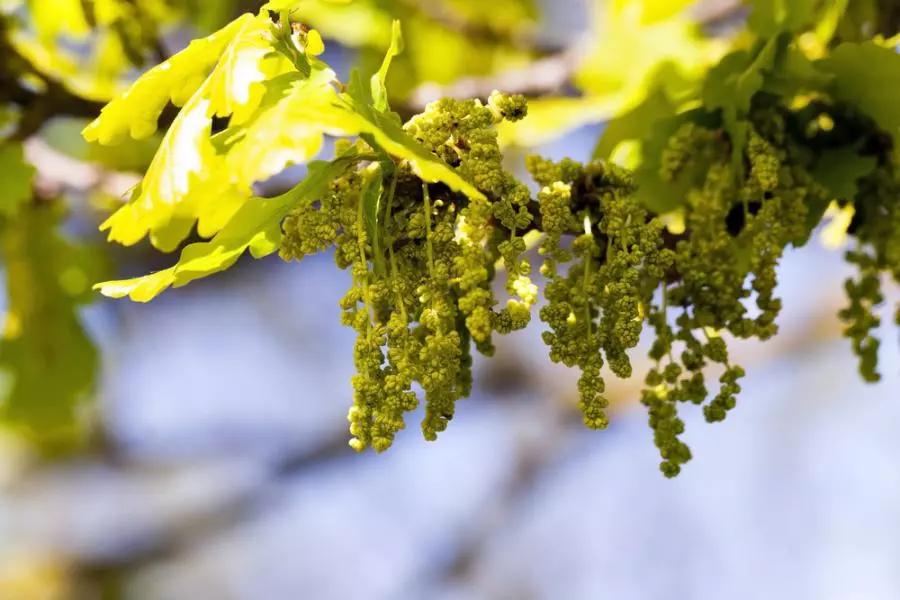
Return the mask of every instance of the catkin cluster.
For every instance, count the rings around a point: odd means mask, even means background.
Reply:
[[[632,355],[647,326],[653,331],[641,400],[648,412],[664,475],[675,476],[691,457],[679,412],[683,404],[699,405],[708,422],[722,421],[735,406],[744,370],[730,359],[726,338],[769,338],[776,334],[781,301],[776,295],[778,263],[787,247],[801,245],[809,238],[808,207],[828,202],[829,194],[810,173],[816,159],[816,142],[793,134],[803,128],[799,114],[777,104],[756,101],[747,119],[741,141],[687,118],[658,157],[659,177],[676,189],[687,189],[679,209],[684,228],[673,235],[639,198],[633,173],[603,160],[585,164],[528,156],[525,166],[539,188],[536,197],[504,167],[495,127],[501,120],[520,120],[528,112],[524,98],[494,93],[488,103],[443,99],[406,123],[405,130],[484,194],[485,200],[471,200],[444,185],[424,183],[405,162],[375,163],[345,173],[319,202],[296,209],[284,222],[283,259],[298,259],[333,247],[337,266],[350,272],[353,284],[341,301],[343,323],[356,331],[354,401],[348,416],[354,449],[384,451],[405,426],[404,415],[419,406],[419,389],[426,408],[421,430],[433,441],[454,416],[457,401],[472,391],[472,353],[493,354],[493,338],[528,326],[539,293],[526,252],[525,233],[541,233],[538,255],[545,302],[538,312],[551,360],[579,370],[580,407],[585,425],[600,430],[608,425],[604,372],[624,379],[633,376]],[[856,228],[857,245],[847,257],[860,268],[860,277],[847,283],[850,305],[842,314],[868,380],[877,378],[874,307],[882,301],[878,275],[886,270],[900,280],[900,208],[893,202],[900,188],[890,160],[862,182],[856,200],[860,211],[881,216]],[[502,276],[506,292],[498,298],[493,283]],[[711,370],[717,374],[717,386],[706,382]]]
[[[341,302],[344,324],[356,330],[354,400],[348,416],[354,449],[386,450],[404,425],[404,414],[419,407],[414,385],[424,392],[425,416],[421,425],[425,438],[433,441],[454,416],[456,401],[469,395],[472,385],[472,352],[493,353],[492,337],[526,327],[538,295],[522,236],[532,225],[530,190],[504,169],[495,127],[500,121],[523,119],[527,109],[523,98],[495,94],[486,105],[478,101],[439,100],[406,124],[405,130],[476,186],[487,199],[475,202],[441,184],[424,184],[406,163],[374,164],[333,181],[330,193],[315,205],[297,208],[283,223],[285,239],[280,253],[285,260],[299,259],[334,245],[336,265],[351,272],[354,283]],[[364,214],[364,196],[372,190],[375,177],[382,183],[376,218]],[[491,290],[498,262],[504,266],[508,296],[503,303]]]

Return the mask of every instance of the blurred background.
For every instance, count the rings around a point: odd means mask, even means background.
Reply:
[[[0,312],[11,340],[17,302],[37,302],[43,309],[30,330],[46,361],[29,367],[20,344],[0,343],[0,599],[282,600],[779,599],[900,598],[900,435],[897,331],[885,328],[880,385],[864,385],[837,317],[848,272],[839,252],[816,241],[788,256],[781,268],[782,332],[768,344],[738,343],[735,352],[749,373],[737,408],[725,423],[707,426],[699,411],[686,413],[687,435],[695,458],[674,481],[663,478],[635,381],[609,381],[615,411],[609,431],[592,433],[581,426],[573,372],[548,361],[538,325],[502,340],[495,359],[476,362],[476,389],[437,444],[422,441],[416,417],[386,455],[357,455],[346,445],[354,334],[340,326],[337,303],[349,282],[327,254],[292,266],[275,260],[242,263],[225,274],[168,293],[147,305],[101,300],[88,287],[104,277],[140,274],[172,264],[146,245],[127,249],[105,244],[96,227],[139,176],[159,139],[109,149],[84,145],[78,133],[97,108],[142,70],[260,3],[235,0],[128,0],[117,18],[97,23],[78,12],[95,2],[0,0],[0,109],[17,113],[9,122],[37,171],[33,201],[42,211],[0,229]],[[484,95],[495,87],[540,96],[521,129],[503,131],[514,168],[525,152],[588,160],[605,120],[646,95],[646,74],[662,64],[699,65],[713,58],[745,14],[734,2],[700,2],[653,25],[639,25],[619,1],[584,0],[358,0],[348,6],[315,5],[308,20],[331,40],[326,58],[343,75],[355,64],[367,69],[381,60],[393,17],[402,19],[408,48],[389,81],[398,111],[411,115],[434,97]],[[23,96],[3,73],[25,59],[45,87],[33,97]],[[266,184],[270,190],[290,184],[304,174],[299,167]]]

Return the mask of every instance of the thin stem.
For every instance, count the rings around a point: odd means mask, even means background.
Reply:
[[[423,182],[423,193],[425,213],[426,235],[426,248],[429,271],[430,276],[434,278],[434,262],[432,240],[432,233],[431,229],[432,225],[431,216],[431,205],[430,196],[427,183]]]
[[[400,308],[404,321],[408,321],[408,317],[402,297],[396,284],[396,279],[398,270],[394,248],[394,239],[389,233],[391,210],[395,194],[399,176],[399,172],[395,169],[392,177],[390,186],[385,204],[384,222],[384,230],[387,241],[390,271],[391,280],[395,291],[397,304]]]
[[[358,204],[357,236],[358,246],[360,257],[360,262],[366,269],[366,274],[360,278],[361,285],[363,292],[363,299],[367,315],[367,342],[372,343],[372,326],[372,310],[370,292],[368,282],[368,262],[366,256],[366,248],[364,220],[363,203],[363,197],[361,193]]]

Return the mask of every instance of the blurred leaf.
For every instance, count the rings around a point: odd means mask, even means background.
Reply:
[[[791,44],[777,61],[773,70],[767,74],[763,87],[764,91],[790,98],[802,93],[825,90],[832,80],[831,76],[821,71],[813,61],[809,59],[796,44]]]
[[[324,0],[311,0],[304,4],[304,10],[301,16],[302,20],[318,30],[328,37],[337,41],[343,45],[354,48],[364,47],[383,48],[391,42],[392,16],[389,11],[385,10],[374,0],[357,0],[344,4],[334,4]]]
[[[295,11],[300,11],[315,3],[310,0],[271,0],[264,5],[262,9],[276,11],[288,10]],[[346,4],[352,2],[352,0],[322,0],[325,2],[333,4]]]
[[[695,4],[697,0],[644,0],[641,22],[645,24],[651,24],[671,18],[682,12],[689,6]]]
[[[831,193],[827,201],[809,204],[806,222],[810,235],[822,219],[832,200],[853,200],[858,190],[858,180],[872,172],[877,166],[876,157],[859,155],[860,145],[837,148],[829,148],[820,155],[812,172],[814,178]]]
[[[54,149],[77,160],[99,164],[108,170],[119,171],[144,172],[152,160],[163,138],[158,134],[141,140],[127,139],[119,145],[113,147],[86,142],[80,134],[89,121],[84,119],[66,118],[59,118],[49,121],[40,131],[41,138]]]
[[[549,142],[585,126],[600,123],[613,117],[627,105],[626,98],[622,93],[578,98],[559,97],[541,98],[528,101],[528,118],[514,123],[505,121],[499,124],[497,128],[501,145],[506,146],[532,147]]]
[[[528,146],[549,142],[582,126],[602,122],[635,110],[659,89],[664,89],[678,105],[695,94],[708,64],[724,52],[724,41],[703,38],[693,22],[678,13],[690,2],[679,1],[670,3],[655,0],[637,1],[613,0],[609,2],[595,0],[592,4],[596,40],[576,73],[575,82],[586,94],[580,98],[542,98],[529,103],[529,118],[517,123],[502,123],[499,128],[501,143]]]
[[[799,32],[808,28],[818,21],[819,16],[821,0],[750,0],[751,13],[748,19],[748,27],[758,35],[764,38],[772,37],[779,31]]]
[[[877,125],[896,139],[900,131],[900,57],[895,50],[883,47],[873,42],[847,43],[839,45],[827,58],[815,63],[823,72],[834,77],[829,92],[836,100],[854,105],[863,113],[874,119]]]
[[[81,422],[78,411],[93,391],[98,362],[97,352],[83,328],[77,310],[79,305],[91,300],[90,283],[103,275],[104,265],[96,249],[74,244],[60,236],[57,230],[60,218],[54,206],[43,206],[23,212],[0,230],[0,248],[6,269],[9,304],[0,345],[0,379],[4,384],[0,393],[0,421],[42,446],[65,447],[78,441]]]
[[[32,198],[32,181],[36,171],[33,167],[25,161],[23,148],[20,143],[12,142],[0,142],[0,217],[15,217],[21,207]]]
[[[676,108],[663,90],[657,89],[635,108],[628,112],[611,120],[604,130],[592,156],[596,159],[609,159],[615,150],[622,142],[630,140],[639,140],[649,137],[653,130],[654,124],[661,119],[674,116]]]
[[[42,43],[54,43],[61,34],[74,38],[81,38],[87,36],[91,29],[85,15],[83,2],[79,0],[28,0],[29,13]]]
[[[637,102],[646,94],[647,74],[654,74],[662,63],[672,63],[688,78],[699,78],[704,71],[707,61],[715,57],[720,42],[712,42],[703,38],[695,23],[686,17],[678,16],[659,21],[643,22],[644,11],[653,8],[645,2],[594,0],[595,42],[576,75],[576,83],[589,95],[605,95],[615,91],[638,96]]]

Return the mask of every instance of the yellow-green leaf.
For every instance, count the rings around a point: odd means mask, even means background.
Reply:
[[[143,180],[133,192],[130,201],[101,225],[101,231],[109,231],[109,240],[128,246],[135,244],[149,234],[154,246],[166,252],[172,251],[189,233],[195,220],[198,196],[191,193],[201,187],[202,178],[210,176],[209,170],[217,164],[214,149],[210,140],[211,118],[209,114],[210,102],[199,92],[184,107],[165,136]]]
[[[318,199],[325,193],[330,182],[360,160],[359,154],[348,154],[330,162],[317,161],[310,164],[306,178],[294,189],[280,196],[268,199],[254,198],[244,204],[221,231],[209,242],[191,244],[184,249],[177,264],[168,269],[142,277],[126,280],[106,282],[95,286],[103,295],[116,298],[128,296],[134,301],[147,302],[171,287],[181,287],[193,281],[230,268],[248,249],[255,258],[261,258],[276,251],[281,241],[281,222],[295,206],[304,202],[309,203]]]
[[[13,217],[19,212],[20,207],[32,197],[32,182],[35,172],[35,168],[26,162],[21,144],[13,142],[0,142],[0,216]]]
[[[642,17],[641,22],[645,24],[651,24],[675,17],[698,0],[644,0],[643,3]]]
[[[82,38],[90,32],[90,27],[85,16],[83,2],[79,0],[29,0],[28,7],[39,37],[43,43],[49,44],[54,42],[58,36],[64,35],[74,38]]]
[[[231,142],[225,160],[223,175],[228,178],[233,186],[248,190],[253,183],[267,179],[293,164],[302,164],[313,158],[321,151],[326,133],[334,136],[353,135],[359,132],[358,118],[340,102],[337,93],[331,85],[334,74],[331,70],[314,70],[310,78],[304,78],[295,73],[284,75],[269,82],[267,93],[257,114],[244,126],[226,134],[237,140]]]
[[[150,70],[141,77],[125,92],[111,102],[101,111],[101,115],[84,130],[83,134],[86,139],[108,145],[115,144],[130,136],[136,139],[146,138],[156,132],[160,115],[170,100],[178,106],[185,104],[204,82],[212,69],[218,62],[222,53],[235,36],[250,22],[257,18],[248,13],[240,17],[219,31],[205,38],[193,41],[188,47],[168,60]]]
[[[299,10],[315,3],[310,0],[272,0],[263,6],[264,9],[275,11],[288,10]],[[347,4],[353,1],[351,0],[323,0],[326,2],[336,4]]]
[[[394,20],[392,28],[392,32],[391,43],[385,56],[382,64],[379,70],[371,79],[371,92],[375,109],[384,112],[389,110],[388,96],[385,82],[393,59],[403,51],[404,47],[400,21]]]
[[[90,286],[105,270],[101,255],[93,248],[75,244],[58,234],[60,214],[51,207],[43,206],[23,212],[0,231],[0,251],[6,271],[6,285],[9,302],[0,333],[0,425],[10,428],[42,448],[60,450],[67,448],[79,440],[82,422],[78,410],[88,400],[93,389],[98,362],[97,352],[79,321],[78,306],[91,299]]]
[[[289,66],[288,61],[279,54],[274,53],[270,34],[272,27],[271,20],[261,15],[253,19],[247,19],[224,52],[211,76],[209,91],[211,102],[210,109],[215,116],[224,117],[231,116],[231,123],[235,125],[240,124],[248,120],[258,106],[265,93],[263,84],[266,80],[285,72]]]

